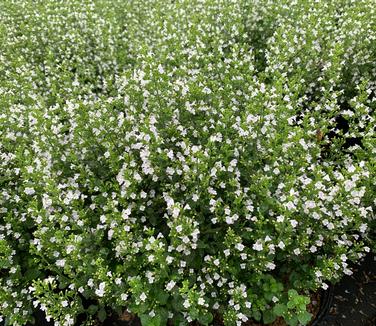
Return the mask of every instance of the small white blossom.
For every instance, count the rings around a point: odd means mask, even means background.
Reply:
[[[140,299],[143,303],[145,301],[147,297],[145,293],[143,291],[140,296]]]
[[[173,290],[172,289],[176,284],[176,282],[172,280],[168,282],[166,286],[166,290],[169,291]]]
[[[26,193],[24,194],[31,195],[35,194],[35,192],[34,188],[30,187],[26,187],[24,191]]]

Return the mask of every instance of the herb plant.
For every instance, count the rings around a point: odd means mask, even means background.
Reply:
[[[116,312],[120,314],[125,310],[138,315],[145,326],[186,325],[194,320],[208,326],[219,315],[227,326],[240,325],[250,319],[272,322],[282,316],[289,325],[307,325],[313,316],[307,310],[310,294],[352,272],[348,266],[376,247],[373,239],[376,180],[375,94],[376,90],[376,7],[373,0],[339,0],[325,1],[303,0],[152,0],[3,0],[0,4],[0,317],[7,325],[24,325],[33,319],[33,311],[40,308],[57,326],[92,325]]]

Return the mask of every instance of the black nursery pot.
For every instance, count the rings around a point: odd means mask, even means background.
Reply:
[[[320,326],[320,324],[325,318],[329,312],[331,306],[333,301],[334,291],[333,285],[330,285],[328,289],[322,292],[320,304],[320,309],[315,319],[310,325],[313,326]]]

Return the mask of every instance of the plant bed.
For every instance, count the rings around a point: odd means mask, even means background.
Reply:
[[[34,321],[33,312],[38,308],[57,326],[91,326],[105,322],[115,323],[116,314],[128,319],[123,307],[139,317],[142,326],[166,326],[210,325],[218,319],[226,326],[250,323],[308,325],[317,313],[311,295],[351,274],[353,265],[375,249],[376,167],[376,9],[373,1],[259,0],[69,0],[0,1],[0,191],[0,320],[11,326],[23,326]]]

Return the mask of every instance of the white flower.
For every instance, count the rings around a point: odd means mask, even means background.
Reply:
[[[345,191],[350,191],[353,187],[354,189],[355,185],[354,181],[350,180],[346,180],[344,183],[345,189]]]
[[[70,245],[67,246],[66,249],[67,254],[70,254],[75,248],[75,246],[70,244]]]
[[[230,216],[226,216],[226,219],[225,220],[227,224],[233,224],[234,222],[233,218]]]
[[[167,283],[166,288],[167,291],[171,291],[172,289],[176,284],[176,282],[172,280],[171,281]]]
[[[121,297],[121,300],[126,301],[128,299],[128,295],[126,293],[122,293],[120,297]]]
[[[173,212],[172,210],[172,215],[175,219],[176,218],[178,217],[180,212],[180,208],[178,207],[174,207]]]
[[[147,296],[143,291],[142,294],[140,296],[140,300],[143,302],[146,300]]]
[[[158,66],[158,71],[161,75],[162,74],[164,73],[164,69],[160,63]]]
[[[280,215],[278,216],[277,216],[276,220],[278,220],[276,221],[280,223],[284,221],[284,217]]]
[[[327,290],[329,286],[327,285],[329,284],[323,283],[322,283],[321,287],[325,290]]]
[[[353,273],[350,269],[346,268],[343,269],[344,274],[348,275],[352,275]]]
[[[30,187],[26,187],[24,191],[26,193],[24,194],[31,195],[35,194],[35,192],[34,188]]]
[[[368,225],[367,227],[367,224],[363,224],[365,223],[361,224],[360,228],[359,229],[361,233],[364,233],[367,229]]]
[[[48,208],[52,205],[52,201],[49,197],[48,195],[43,195],[42,201],[43,207],[43,208],[47,209]]]
[[[70,326],[74,325],[74,318],[72,316],[68,315],[65,316],[65,321],[64,326]]]
[[[270,270],[274,270],[276,266],[274,263],[270,262],[269,261],[266,265],[266,267]]]
[[[239,243],[238,242],[235,246],[235,248],[239,250],[239,251],[243,251],[243,250],[245,247],[243,244]]]
[[[65,265],[66,260],[64,259],[60,259],[56,261],[56,265],[59,267],[64,267]]]
[[[261,251],[263,250],[263,246],[261,242],[257,241],[254,245],[253,243],[253,250],[257,251]]]
[[[103,282],[102,281],[99,285],[99,287],[95,292],[96,295],[100,297],[103,297],[105,292],[105,290],[104,289],[106,284]]]
[[[207,87],[204,87],[203,89],[203,93],[207,94],[211,94],[212,91],[210,91],[212,90]]]
[[[298,224],[299,223],[295,220],[291,220],[290,223],[294,229]]]
[[[283,241],[280,241],[278,244],[278,246],[280,249],[284,249],[285,247],[285,245]]]
[[[200,297],[198,300],[198,305],[204,305],[205,304],[205,300],[204,299]]]

